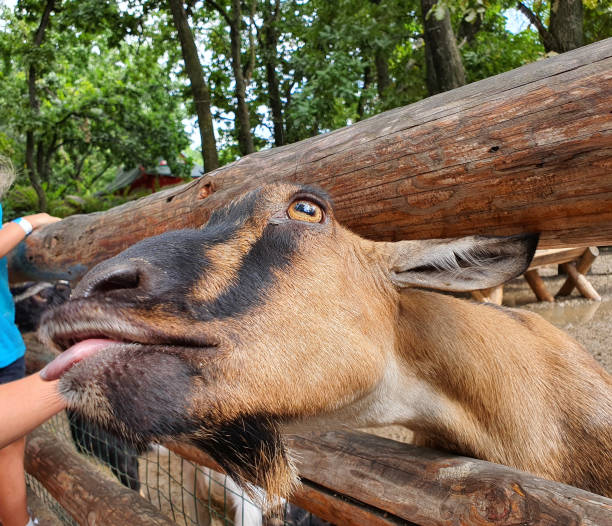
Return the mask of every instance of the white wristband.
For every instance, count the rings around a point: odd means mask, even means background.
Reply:
[[[20,226],[24,231],[27,237],[31,232],[32,232],[33,228],[30,222],[26,219],[22,217],[21,217],[11,221],[14,223]]]

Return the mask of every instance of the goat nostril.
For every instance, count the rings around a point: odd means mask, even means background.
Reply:
[[[90,287],[90,294],[100,293],[104,294],[113,291],[129,289],[135,289],[139,287],[141,280],[139,269],[134,268],[126,268],[124,269],[118,269],[111,273],[101,278]]]

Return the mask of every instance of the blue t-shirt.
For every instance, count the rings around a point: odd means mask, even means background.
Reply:
[[[19,331],[14,322],[15,316],[15,311],[13,298],[10,292],[8,280],[7,262],[6,258],[0,258],[0,367],[5,367],[25,355],[25,345]],[[0,204],[0,226],[2,223],[2,208]]]

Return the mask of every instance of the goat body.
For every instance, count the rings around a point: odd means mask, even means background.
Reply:
[[[47,378],[61,377],[61,389],[72,407],[137,443],[171,438],[191,443],[210,453],[242,487],[255,483],[274,495],[286,496],[293,488],[297,477],[282,433],[301,429],[402,424],[415,430],[417,442],[504,464],[612,497],[612,380],[578,343],[534,314],[487,305],[479,305],[422,289],[469,290],[492,287],[524,272],[535,250],[537,235],[502,238],[471,237],[448,240],[374,242],[360,238],[337,224],[329,198],[319,190],[290,185],[271,185],[251,193],[227,207],[216,211],[202,229],[177,231],[146,239],[91,270],[76,287],[72,300],[47,316],[39,334],[50,344],[66,351],[64,359],[45,370]]]

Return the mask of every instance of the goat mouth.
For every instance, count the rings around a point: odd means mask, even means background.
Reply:
[[[218,343],[210,338],[181,337],[166,335],[157,328],[139,327],[115,316],[102,314],[99,318],[88,317],[80,320],[74,317],[74,308],[65,313],[61,307],[44,320],[39,331],[39,339],[61,353],[39,373],[44,380],[54,380],[59,378],[76,364],[107,350],[117,350],[121,348],[139,348],[144,350],[175,349],[200,349],[218,347]]]
[[[40,372],[40,376],[45,380],[54,380],[58,379],[75,365],[87,358],[96,354],[106,348],[114,344],[119,344],[119,341],[105,338],[86,338],[68,347],[59,355],[44,367]]]

